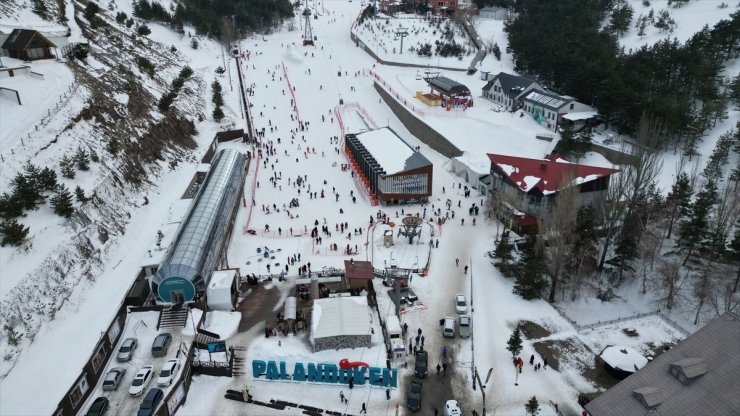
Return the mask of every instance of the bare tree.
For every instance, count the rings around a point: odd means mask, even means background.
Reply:
[[[563,185],[555,197],[552,212],[549,216],[545,215],[540,216],[540,233],[546,241],[545,253],[547,261],[547,267],[551,282],[548,301],[554,303],[559,283],[563,277],[563,273],[568,260],[568,255],[571,250],[573,233],[577,215],[580,189],[574,180],[575,176],[573,171],[565,171],[560,183]]]
[[[612,241],[616,234],[619,224],[623,218],[627,217],[637,201],[644,199],[655,182],[656,177],[662,171],[662,155],[656,151],[657,147],[664,135],[664,126],[647,116],[643,115],[638,126],[637,139],[637,144],[632,146],[630,153],[631,165],[625,165],[623,170],[612,178],[606,197],[606,201],[601,207],[601,215],[603,222],[604,240],[602,252],[598,269],[602,269]]]
[[[684,280],[681,275],[682,267],[679,259],[672,258],[668,259],[662,259],[659,263],[657,269],[657,277],[659,284],[664,291],[663,293],[662,302],[668,310],[672,310],[675,304],[676,299],[679,293]]]

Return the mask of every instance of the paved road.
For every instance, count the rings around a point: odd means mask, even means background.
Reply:
[[[242,316],[238,330],[240,333],[245,332],[255,325],[265,321],[274,326],[277,320],[277,314],[271,309],[280,300],[280,291],[276,286],[267,290],[263,284],[257,286],[251,287],[251,291],[248,295],[238,306],[237,310],[241,312]]]

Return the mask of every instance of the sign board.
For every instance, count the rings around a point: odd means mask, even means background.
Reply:
[[[299,361],[293,364],[292,373],[288,373],[288,367],[286,361],[277,361],[252,360],[252,370],[253,378],[257,380],[284,381],[348,385],[351,379],[353,386],[369,385],[385,388],[397,388],[398,382],[397,368],[373,367],[361,365],[347,365],[327,363],[309,363],[305,365]]]
[[[226,352],[226,346],[225,341],[217,341],[213,342],[209,342],[207,345],[208,353]]]

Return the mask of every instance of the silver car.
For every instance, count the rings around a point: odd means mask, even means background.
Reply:
[[[104,391],[116,390],[121,383],[126,372],[126,369],[121,367],[114,367],[109,370],[105,375],[102,387]]]
[[[133,356],[135,349],[137,348],[138,342],[136,338],[128,338],[123,341],[120,347],[116,358],[119,362],[129,361]]]

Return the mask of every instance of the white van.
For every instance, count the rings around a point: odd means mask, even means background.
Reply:
[[[444,415],[447,416],[462,416],[462,413],[459,406],[457,401],[455,400],[448,400],[445,405]]]
[[[455,328],[456,320],[452,317],[447,317],[443,319],[442,326],[442,333],[443,337],[450,338],[455,338]]]
[[[395,315],[387,315],[385,325],[390,342],[392,353],[392,357],[394,361],[401,361],[405,360],[406,354],[406,349],[402,333],[402,329],[398,317]]]
[[[470,315],[461,315],[459,319],[459,336],[462,338],[466,338],[470,337],[471,317]]]

